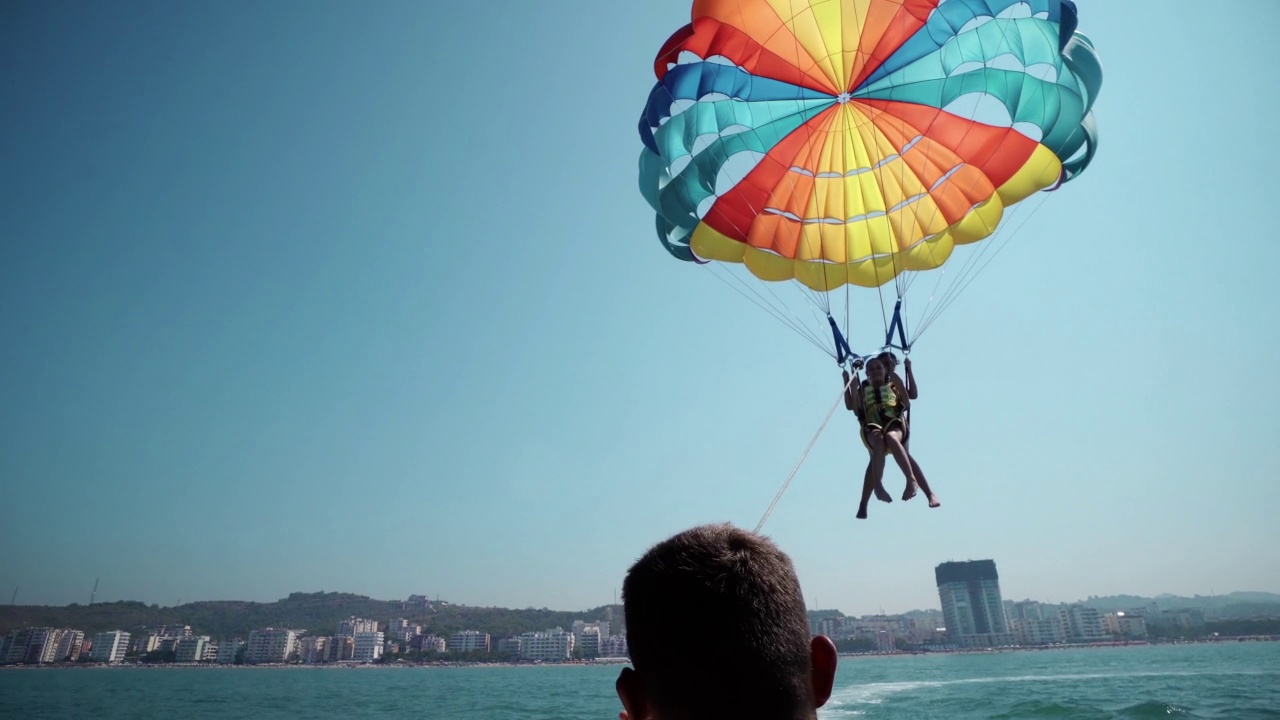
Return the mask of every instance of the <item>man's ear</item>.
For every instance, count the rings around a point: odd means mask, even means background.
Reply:
[[[631,667],[623,667],[615,684],[616,691],[624,709],[623,720],[649,720],[648,698],[645,694],[639,675]]]
[[[819,635],[812,638],[811,643],[811,685],[816,709],[824,706],[831,696],[838,659],[838,652],[833,642],[827,636]]]

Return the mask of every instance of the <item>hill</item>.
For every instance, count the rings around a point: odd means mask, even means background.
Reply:
[[[1198,609],[1203,610],[1207,619],[1230,619],[1280,615],[1280,594],[1261,592],[1235,592],[1222,595],[1184,597],[1166,594],[1150,598],[1124,595],[1112,596],[1092,596],[1081,602],[1103,612],[1125,611],[1154,604],[1161,610],[1177,610]]]
[[[575,620],[612,622],[611,633],[619,633],[623,615],[620,605],[609,605],[577,612],[542,609],[513,609],[454,605],[446,602],[418,603],[379,600],[351,593],[295,593],[273,603],[234,601],[208,601],[165,607],[133,601],[64,606],[0,606],[0,635],[27,626],[72,627],[90,634],[114,629],[135,630],[169,624],[190,625],[194,634],[215,637],[245,637],[254,628],[285,627],[317,634],[333,634],[340,620],[353,616],[377,620],[382,628],[393,618],[404,618],[423,627],[424,634],[446,635],[468,629],[490,633],[495,639],[559,626],[568,629]]]

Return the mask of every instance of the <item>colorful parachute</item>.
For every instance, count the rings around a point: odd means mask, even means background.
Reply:
[[[1006,208],[1040,190],[1053,189],[1081,173],[1093,157],[1097,140],[1091,108],[1101,86],[1101,65],[1088,38],[1076,32],[1076,6],[1067,0],[694,0],[692,22],[669,38],[654,61],[657,79],[641,118],[640,187],[656,214],[657,232],[665,247],[682,261],[743,263],[753,276],[769,281],[795,280],[820,293],[846,285],[877,288],[905,272],[931,270],[944,264],[957,244],[973,243],[994,233]]]

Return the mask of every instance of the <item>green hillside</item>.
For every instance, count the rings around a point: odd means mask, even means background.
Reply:
[[[568,630],[575,620],[612,622],[611,633],[619,634],[623,616],[621,606],[605,606],[583,611],[554,611],[546,609],[512,609],[455,605],[445,602],[417,603],[377,600],[365,596],[343,593],[293,593],[289,597],[270,603],[231,601],[195,602],[167,608],[128,601],[59,607],[45,606],[0,606],[0,635],[27,626],[71,627],[90,633],[119,629],[132,631],[169,624],[190,625],[194,634],[215,637],[244,637],[254,628],[285,627],[317,634],[332,634],[341,620],[352,616],[377,620],[383,628],[391,618],[404,618],[423,627],[424,634],[444,635],[463,630],[489,632],[495,639],[559,626]]]

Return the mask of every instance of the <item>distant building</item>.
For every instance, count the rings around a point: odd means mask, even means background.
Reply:
[[[300,653],[301,661],[305,664],[319,664],[326,661],[329,644],[332,642],[332,638],[317,636],[315,637],[304,638],[300,640]]]
[[[56,662],[74,662],[78,661],[84,641],[84,634],[81,630],[69,629],[63,629],[56,652]]]
[[[47,627],[32,628],[24,660],[28,664],[34,664],[53,663],[62,631],[63,630]]]
[[[161,640],[161,636],[156,633],[149,633],[144,635],[140,635],[133,640],[134,648],[137,653],[143,655],[159,649]]]
[[[352,661],[354,658],[355,648],[353,636],[334,636],[327,644],[325,656],[327,662],[339,662]]]
[[[385,640],[383,632],[356,632],[353,637],[353,660],[357,662],[369,663],[376,662],[381,657]]]
[[[1019,644],[1036,646],[1041,645],[1065,644],[1067,637],[1066,626],[1062,619],[1055,614],[1053,617],[1012,620],[1011,628],[1014,632]]]
[[[601,657],[614,658],[622,658],[629,657],[629,652],[626,641],[625,635],[612,635],[602,641]]]
[[[433,635],[418,635],[410,640],[410,648],[424,652],[444,653],[447,649],[447,642],[444,638]]]
[[[219,664],[234,664],[238,653],[240,649],[245,647],[246,643],[239,639],[223,639],[218,644],[217,649],[216,662]]]
[[[881,630],[876,632],[874,639],[877,653],[892,653],[897,652],[896,639],[893,633],[885,630]]]
[[[1092,607],[1076,604],[1062,610],[1063,618],[1067,631],[1068,639],[1077,642],[1097,642],[1111,639],[1110,634],[1105,630],[1100,612]]]
[[[298,649],[297,632],[288,629],[266,628],[252,631],[246,646],[244,663],[251,664],[285,663]]]
[[[545,661],[558,661],[571,659],[575,645],[575,638],[573,634],[558,627],[541,632],[524,633],[520,637],[520,656],[522,660]]]
[[[97,634],[93,641],[91,659],[96,662],[117,663],[124,659],[130,638],[130,633],[123,631],[117,630]]]
[[[521,637],[516,636],[498,640],[496,651],[498,655],[508,658],[517,659],[521,657]]]
[[[193,634],[189,625],[175,625],[163,625],[154,633],[161,638],[180,638],[189,637]]]
[[[411,624],[408,620],[401,618],[391,620],[388,627],[387,638],[407,643],[411,641],[413,637],[421,634],[421,625]]]
[[[1124,638],[1135,639],[1146,639],[1148,635],[1145,618],[1140,616],[1130,615],[1125,612],[1105,614],[1102,619],[1105,631],[1113,635],[1118,635]]]
[[[836,639],[844,637],[847,633],[845,625],[845,618],[832,616],[820,618],[817,622],[816,627],[817,634],[825,636],[829,638]]]
[[[448,652],[490,651],[490,634],[472,630],[466,630],[451,635],[448,644]]]
[[[574,621],[572,628],[574,638],[575,650],[579,651],[583,658],[595,658],[601,655],[602,640],[609,636],[609,622],[597,622],[589,623],[582,621]]]
[[[50,627],[29,627],[11,632],[4,640],[0,650],[0,663],[11,664],[38,664],[55,662],[60,659],[57,652],[64,630]]]
[[[1039,601],[1026,600],[1018,602],[1005,601],[1006,615],[1009,620],[1038,620],[1044,618],[1042,605]]]
[[[1180,610],[1163,610],[1157,616],[1149,615],[1145,618],[1149,626],[1160,626],[1184,629],[1202,626],[1207,623],[1203,609],[1193,608]]]
[[[337,635],[340,637],[353,637],[357,633],[378,632],[378,621],[365,619],[353,617],[340,621]]]
[[[33,628],[24,628],[10,633],[4,643],[3,652],[0,656],[0,663],[11,664],[24,663],[34,630]]]
[[[988,560],[943,563],[935,567],[935,577],[941,603],[947,635],[951,642],[967,647],[1011,645],[1017,639],[1009,632],[995,562]]]
[[[209,643],[209,639],[206,635],[199,637],[183,637],[176,640],[174,650],[176,663],[196,663],[205,661],[205,648]]]

